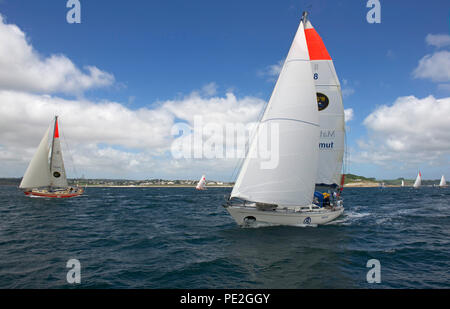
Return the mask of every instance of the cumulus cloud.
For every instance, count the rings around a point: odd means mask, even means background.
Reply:
[[[195,118],[200,116],[205,124],[211,123],[223,127],[228,123],[239,123],[246,124],[256,121],[265,103],[264,101],[253,97],[238,98],[232,93],[228,93],[224,96],[208,96],[197,90],[179,99],[160,102],[152,108],[131,109],[117,102],[95,102],[84,100],[67,100],[55,96],[34,94],[5,90],[0,92],[0,160],[18,175],[23,172],[43,134],[51,122],[54,114],[60,115],[62,135],[70,147],[75,165],[103,176],[107,171],[120,173],[117,171],[138,173],[146,171],[151,173],[155,168],[155,162],[159,162],[157,168],[167,165],[169,169],[176,166],[168,163],[172,144],[176,138],[171,130],[175,123],[182,122],[193,127]],[[186,167],[191,163],[186,162]]]
[[[367,139],[358,141],[361,151],[354,159],[361,162],[370,162],[382,165],[406,166],[413,167],[425,162],[429,164],[444,165],[449,165],[450,145],[450,97],[439,99],[431,96],[421,99],[411,96],[398,98],[391,106],[384,105],[379,107],[366,118],[363,123],[368,131]]]
[[[427,44],[439,48],[450,46],[450,35],[446,34],[428,34],[425,39]]]
[[[435,82],[445,82],[450,81],[450,51],[438,51],[431,55],[430,54],[425,56],[420,60],[417,68],[413,72],[413,78],[429,79]]]
[[[29,42],[24,32],[16,25],[6,23],[4,17],[0,14],[0,89],[24,91],[42,93],[58,93],[79,94],[88,89],[107,86],[114,83],[114,75],[103,71],[94,66],[85,66],[82,71],[69,59],[63,55],[51,55],[48,57],[41,56],[33,47]]]
[[[114,76],[93,66],[87,66],[80,70],[67,56],[54,54],[47,57],[42,56],[35,50],[24,32],[17,26],[6,22],[0,14],[0,160],[2,164],[2,176],[18,176],[22,175],[37,146],[54,115],[60,115],[60,130],[63,137],[63,149],[66,159],[72,158],[76,166],[80,167],[90,175],[105,177],[113,175],[120,177],[145,177],[160,172],[159,176],[174,173],[180,168],[180,162],[171,158],[171,147],[176,137],[172,129],[176,123],[183,123],[189,126],[194,126],[194,120],[200,117],[205,124],[211,123],[225,128],[226,123],[236,123],[247,124],[256,121],[265,103],[264,101],[254,97],[237,98],[230,90],[224,95],[218,95],[218,86],[213,81],[200,89],[178,99],[152,103],[152,108],[144,107],[137,109],[131,109],[129,105],[111,101],[92,101],[84,99],[63,99],[60,94],[80,94],[89,89],[107,86],[114,83]],[[194,160],[183,162],[183,171],[187,171],[198,163]],[[224,169],[226,164],[215,165],[217,170]],[[130,96],[128,103],[133,103],[134,97]]]

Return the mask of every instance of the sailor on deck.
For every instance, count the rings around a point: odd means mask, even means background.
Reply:
[[[323,194],[323,201],[324,207],[330,206],[330,194],[325,192]]]

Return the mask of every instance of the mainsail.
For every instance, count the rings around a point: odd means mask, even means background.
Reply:
[[[320,139],[317,145],[319,149],[319,161],[316,184],[321,185],[339,185],[342,177],[342,171],[343,159],[345,148],[345,119],[341,88],[339,80],[332,60],[320,36],[308,20],[305,25],[305,30],[306,40],[310,57],[313,76],[317,92],[317,100],[319,109]]]
[[[272,204],[289,207],[312,204],[314,186],[317,173],[319,134],[319,114],[316,102],[316,92],[305,34],[303,21],[301,21],[297,32],[270,99],[250,146],[248,154],[243,164],[235,185],[231,194],[231,198],[239,198],[250,201]],[[261,156],[260,141],[268,137],[267,131],[274,135],[278,148],[272,145],[271,158],[277,162],[271,166],[264,166],[268,159]]]
[[[419,172],[416,179],[414,184],[413,187],[416,188],[420,187],[421,185],[422,180],[420,170]]]
[[[405,185],[404,180],[402,180],[401,183],[401,187],[404,187]]]
[[[446,185],[446,181],[444,175],[442,175],[439,186],[441,187],[445,187]]]
[[[206,180],[205,175],[202,175],[202,177],[198,183],[196,187],[197,190],[204,190],[206,187]]]
[[[38,147],[38,148],[29,165],[19,186],[21,189],[43,187],[50,186],[50,176],[49,157],[48,159],[49,151],[49,134],[50,128],[48,128]]]

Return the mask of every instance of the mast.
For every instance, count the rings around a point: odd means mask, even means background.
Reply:
[[[306,11],[304,11],[302,15],[301,21],[302,20],[305,25],[308,20],[308,16],[310,14]]]

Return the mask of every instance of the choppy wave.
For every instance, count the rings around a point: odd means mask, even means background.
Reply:
[[[93,288],[359,288],[374,287],[366,282],[367,264],[368,259],[378,259],[382,266],[382,283],[375,287],[392,288],[449,288],[450,281],[450,189],[426,188],[419,190],[407,190],[399,188],[353,188],[344,190],[344,214],[329,224],[322,226],[282,227],[258,223],[248,228],[239,228],[222,206],[223,198],[231,189],[215,188],[200,192],[190,188],[89,188],[81,198],[65,200],[31,199],[12,187],[0,187],[0,288],[66,288],[67,261],[74,258],[80,261],[82,268],[82,287]]]

